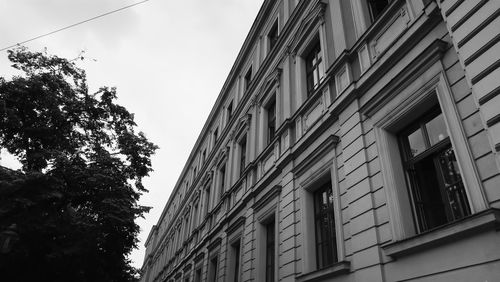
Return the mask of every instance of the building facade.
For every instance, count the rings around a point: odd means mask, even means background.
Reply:
[[[183,281],[498,281],[500,272],[500,3],[495,0],[265,0],[159,220],[149,233],[141,280],[147,282]]]

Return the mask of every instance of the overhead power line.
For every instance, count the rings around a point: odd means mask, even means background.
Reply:
[[[144,0],[139,2],[119,8],[99,15],[70,25],[64,27],[35,37],[29,39],[0,49],[0,51],[3,51],[8,49],[25,43],[30,42],[43,37],[48,36],[67,29],[86,23],[97,19],[117,12],[136,6],[144,3],[150,1],[148,0]]]

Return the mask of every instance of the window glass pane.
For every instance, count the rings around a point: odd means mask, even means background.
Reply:
[[[446,127],[442,114],[439,114],[439,115],[430,121],[426,124],[426,128],[429,136],[431,146],[445,139],[448,135],[446,128]]]
[[[446,198],[451,210],[451,219],[454,220],[459,219],[471,213],[464,187],[462,183],[460,173],[453,149],[449,148],[438,155],[439,164],[441,169],[442,179],[443,179]]]
[[[266,282],[274,282],[275,265],[275,259],[274,255],[275,251],[275,224],[274,219],[273,221],[267,224],[266,227],[266,278]]]
[[[317,266],[319,270],[334,263],[337,259],[336,255],[335,234],[335,226],[333,210],[333,193],[331,187],[331,182],[314,192],[315,210],[315,218],[316,240],[316,250]]]
[[[368,2],[370,9],[372,20],[375,20],[385,9],[391,1],[389,0],[368,0]]]
[[[417,130],[412,133],[408,135],[408,140],[410,148],[410,156],[412,157],[417,155],[421,153],[425,150],[425,145],[424,138],[422,132],[420,128],[417,129]]]
[[[320,80],[321,81],[325,72],[324,68],[323,61],[321,60],[318,65],[318,73]]]

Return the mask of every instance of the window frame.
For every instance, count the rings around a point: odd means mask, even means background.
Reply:
[[[298,172],[297,179],[300,188],[301,208],[304,211],[302,215],[304,226],[303,238],[304,242],[303,274],[307,274],[321,270],[318,265],[316,244],[317,242],[316,231],[314,193],[325,185],[330,184],[334,201],[333,206],[335,230],[336,260],[332,265],[325,266],[324,270],[332,266],[345,260],[346,254],[344,240],[344,236],[340,195],[339,178],[337,168],[336,149],[330,151],[330,155],[326,155],[322,158],[317,160],[315,165],[311,167],[306,171],[302,172]]]
[[[243,89],[244,87],[243,93],[246,93],[249,88],[250,84],[251,85],[253,78],[253,66],[251,63],[245,72],[245,74],[243,77]]]
[[[230,100],[227,105],[226,108],[227,119],[227,123],[229,123],[232,118],[233,112],[233,102],[234,104],[233,100]]]
[[[268,54],[273,50],[280,37],[280,33],[279,16],[277,16],[274,20],[272,25],[271,25],[267,34],[268,49],[267,50]]]
[[[219,200],[221,199],[225,192],[225,186],[227,182],[226,180],[227,176],[227,161],[225,161],[223,162],[218,167],[217,171],[218,177],[218,184]]]
[[[197,268],[196,268],[194,272],[193,282],[201,282],[202,274],[202,268],[201,266]]]
[[[486,200],[472,154],[467,142],[461,120],[442,66],[439,61],[426,67],[427,82],[422,83],[418,78],[411,78],[412,83],[399,91],[387,101],[372,109],[364,110],[365,114],[372,120],[381,167],[382,176],[386,195],[393,241],[399,241],[419,234],[415,224],[415,218],[412,211],[410,195],[406,181],[397,137],[397,133],[403,128],[411,123],[421,113],[435,106],[439,106],[443,115],[451,144],[453,148],[467,196],[472,215],[487,208]]]
[[[465,197],[465,203],[460,203],[464,206],[461,210],[462,216],[457,218],[453,214],[452,208],[450,204],[445,202],[447,197],[445,184],[442,179],[442,173],[436,163],[433,166],[439,192],[443,210],[444,210],[445,222],[436,225],[431,222],[436,218],[427,219],[425,209],[417,207],[417,196],[426,192],[418,187],[418,183],[411,176],[411,167],[430,159],[435,159],[437,154],[444,152],[451,148],[456,160],[456,153],[448,136],[432,145],[426,125],[436,117],[442,116],[444,123],[444,115],[439,107],[435,106],[419,117],[408,126],[401,131],[398,135],[400,152],[407,182],[417,233],[421,233],[444,225],[460,219],[471,214],[470,206],[466,194]],[[409,135],[418,130],[421,132],[425,147],[423,151],[413,156],[410,152],[408,139]],[[463,180],[460,174],[460,182],[461,190],[465,190],[463,186]]]
[[[266,243],[266,224],[274,220],[275,224],[275,243],[279,242],[279,222],[277,218],[278,211],[279,197],[282,188],[276,186],[272,188],[274,191],[271,196],[262,198],[253,205],[256,223],[256,239],[255,237],[256,250],[255,257],[260,258],[265,257]],[[265,260],[259,259],[256,263],[256,281],[265,281],[265,268],[266,270]],[[278,281],[278,246],[275,247],[274,276],[274,281]]]
[[[326,75],[325,70],[325,62],[323,49],[321,43],[319,36],[317,38],[313,39],[303,57],[305,62],[305,73],[306,91],[307,97],[311,96],[319,87],[324,80]],[[313,85],[310,84],[310,77],[312,77],[313,81]],[[314,79],[317,79],[317,83],[314,83]],[[319,68],[322,67],[322,70]]]
[[[209,257],[208,261],[207,280],[209,282],[217,282],[218,280],[218,276],[217,278],[219,267],[219,254],[217,253]]]
[[[275,282],[276,278],[275,276],[276,272],[276,249],[277,251],[276,244],[276,227],[277,227],[275,218],[273,217],[267,221],[264,225],[265,233],[265,282]],[[272,260],[271,262],[268,260]]]
[[[369,16],[372,23],[373,23],[384,13],[394,0],[383,0],[387,2],[384,7],[375,14],[374,9],[374,8],[372,5],[372,4],[374,0],[366,0],[366,4],[369,12]],[[379,1],[381,0],[377,0]]]
[[[335,206],[333,201],[326,211],[319,210],[318,203],[319,197],[325,192],[330,192],[333,200],[333,187],[331,182],[327,182],[323,184],[313,192],[314,210],[315,241],[316,249],[316,266],[317,270],[323,269],[331,266],[338,262],[338,257],[336,237]],[[326,230],[320,227],[319,226],[319,222],[326,216],[330,215],[330,220],[333,221],[333,226],[329,226]],[[332,261],[324,263],[324,256],[331,256]],[[326,242],[332,245],[328,250],[323,247],[325,242]],[[327,238],[322,238],[321,234],[324,234],[327,233]],[[320,228],[322,232],[318,232]],[[320,261],[320,256],[322,258]]]
[[[276,136],[277,122],[277,105],[276,96],[272,95],[266,104],[264,108],[266,112],[266,145],[268,145],[273,141]],[[273,115],[270,114],[272,113]]]
[[[228,245],[229,249],[228,254],[228,266],[229,268],[226,274],[226,281],[234,281],[238,282],[241,281],[241,277],[242,261],[243,263],[242,256],[242,240],[241,233],[238,233],[237,238],[232,238],[228,240]]]
[[[239,176],[240,178],[243,174],[246,168],[247,162],[247,155],[248,157],[247,151],[248,143],[247,134],[245,133],[239,140],[238,144],[239,152],[239,157],[238,155],[239,161],[239,166],[238,170],[239,172]]]
[[[216,127],[213,131],[213,135],[212,133],[213,139],[213,147],[215,148],[216,145],[219,137],[218,134],[219,134],[218,129],[220,128]]]

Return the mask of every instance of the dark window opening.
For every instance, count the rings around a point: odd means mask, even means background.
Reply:
[[[221,198],[224,193],[225,189],[225,178],[226,166],[225,164],[220,168],[219,172],[220,182],[220,196]]]
[[[385,11],[385,10],[392,0],[368,0],[368,4],[370,12],[370,16],[373,22],[374,21]]]
[[[213,135],[214,137],[214,147],[216,143],[217,143],[218,135],[218,129],[217,127],[214,131]]]
[[[267,120],[268,118],[267,127],[267,144],[268,144],[274,139],[276,130],[276,101],[274,97],[273,100],[268,104],[267,109]]]
[[[232,245],[234,257],[234,277],[233,281],[236,282],[238,282],[240,277],[239,273],[240,271],[240,242],[239,240],[234,244]]]
[[[324,74],[324,66],[322,58],[321,49],[319,40],[313,47],[309,53],[306,58],[306,75],[307,93],[308,97],[319,85],[322,82]]]
[[[230,102],[227,107],[227,113],[228,119],[227,117],[228,122],[231,120],[233,107],[233,103],[231,102]]]
[[[275,264],[275,223],[274,218],[272,221],[266,224],[266,252],[265,263],[266,267],[265,272],[266,279],[264,280],[267,282],[274,282]]]
[[[197,269],[195,272],[194,278],[194,282],[201,282],[201,269]]]
[[[205,190],[205,198],[204,215],[202,216],[206,216],[208,214],[210,202],[210,189],[209,184],[208,186]]]
[[[195,228],[197,227],[198,211],[198,205],[197,203],[194,207],[193,214],[193,218],[192,227]]]
[[[329,182],[314,192],[315,225],[316,233],[316,252],[317,268],[321,269],[331,265],[338,261],[337,255],[336,238],[333,197],[332,187],[330,182]]]
[[[247,138],[248,137],[244,136],[241,141],[239,145],[240,145],[240,176],[242,176],[246,166],[246,154],[247,142]]]
[[[209,274],[209,278],[208,281],[211,282],[216,282],[217,280],[217,275],[218,261],[218,257],[214,257],[216,258],[211,259],[210,264]]]
[[[244,77],[244,91],[248,90],[250,84],[252,79],[252,67],[250,67]]]
[[[268,35],[269,43],[269,51],[271,51],[277,43],[279,36],[278,20],[277,19],[271,28]]]
[[[402,151],[404,168],[407,174],[407,178],[411,191],[412,202],[416,218],[416,222],[419,232],[423,232],[462,218],[470,214],[470,208],[456,158],[447,131],[444,119],[440,109],[436,108],[402,131],[399,138]]]

